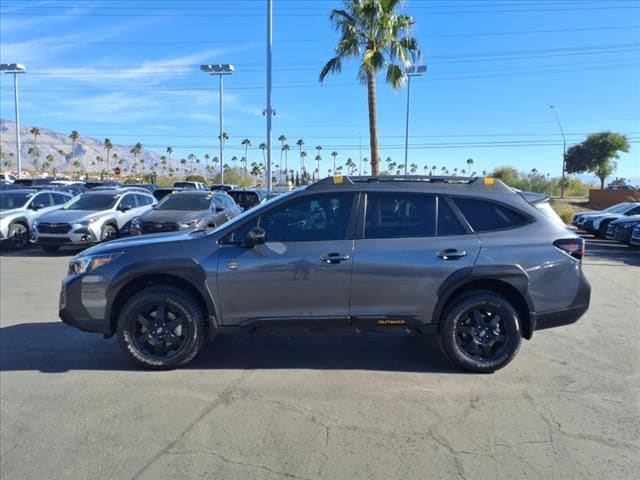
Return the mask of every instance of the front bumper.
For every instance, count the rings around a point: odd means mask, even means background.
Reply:
[[[539,330],[557,327],[575,323],[589,308],[591,292],[591,286],[581,270],[580,275],[580,281],[578,291],[573,301],[568,307],[558,310],[544,312],[535,314],[535,330]]]
[[[83,229],[78,229],[72,232],[65,234],[46,234],[38,233],[35,237],[36,243],[50,245],[88,245],[99,242],[96,236],[90,229],[85,228]]]
[[[98,275],[73,275],[63,279],[59,299],[59,317],[65,323],[84,331],[94,333],[100,333],[106,336],[113,335],[110,323],[105,317],[107,300],[106,291],[107,279]]]

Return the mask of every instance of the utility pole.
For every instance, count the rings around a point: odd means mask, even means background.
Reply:
[[[559,117],[555,108],[554,105],[549,106],[553,111],[558,125],[560,129],[563,139],[563,158],[562,165],[561,188],[561,193],[560,198],[562,199],[564,198],[565,182],[566,157],[566,139],[564,131],[559,119]]]
[[[266,83],[267,83],[266,94],[266,100],[267,104],[266,109],[263,113],[267,118],[267,164],[266,166],[267,196],[272,192],[272,174],[271,151],[272,127],[272,115],[275,115],[275,111],[272,108],[272,25],[272,0],[267,0],[267,50],[266,54],[267,60]]]
[[[407,77],[407,90],[406,113],[405,136],[405,145],[404,168],[404,174],[407,175],[408,167],[408,146],[409,124],[410,96],[411,78],[414,76],[422,76],[426,72],[427,68],[425,65],[414,65],[408,66],[405,70],[405,74]]]

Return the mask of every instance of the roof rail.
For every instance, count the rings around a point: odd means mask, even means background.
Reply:
[[[319,188],[331,186],[336,186],[362,184],[383,184],[409,182],[414,183],[437,184],[465,186],[471,188],[490,189],[494,191],[498,190],[503,191],[511,191],[513,190],[500,180],[492,177],[464,177],[442,176],[408,175],[382,175],[380,176],[332,176],[321,179],[307,188]]]

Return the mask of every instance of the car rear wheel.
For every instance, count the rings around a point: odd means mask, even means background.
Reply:
[[[15,249],[22,249],[26,247],[29,243],[29,231],[26,225],[22,223],[18,222],[11,224],[8,230],[8,236],[11,247]]]
[[[455,364],[466,370],[483,373],[491,373],[507,365],[517,355],[521,342],[521,334],[518,314],[512,305],[503,297],[490,291],[474,291],[457,298],[446,311],[441,330],[441,340],[446,354]]]
[[[117,333],[121,346],[133,361],[142,366],[153,369],[171,369],[188,364],[197,354],[203,346],[206,336],[206,325],[205,314],[195,300],[184,291],[171,287],[155,286],[144,289],[133,296],[124,306],[119,317]]]

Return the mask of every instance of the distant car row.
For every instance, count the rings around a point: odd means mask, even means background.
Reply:
[[[205,190],[184,185],[191,182],[180,182],[178,186],[167,188],[159,188],[154,185],[93,185],[92,189],[74,196],[71,192],[55,188],[53,183],[49,189],[40,187],[1,189],[0,194],[0,242],[9,244],[12,248],[23,248],[33,241],[46,251],[53,252],[66,245],[77,246],[86,246],[123,236],[214,228],[261,202],[265,196],[259,191],[249,190]]]
[[[604,210],[600,211],[580,213],[575,215],[572,222],[578,228],[593,234],[599,238],[604,238],[621,242],[633,246],[640,246],[640,202],[626,202],[614,205]]]

